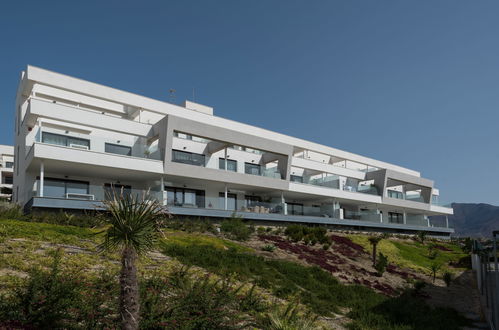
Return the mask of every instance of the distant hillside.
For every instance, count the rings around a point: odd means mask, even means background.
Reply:
[[[493,230],[499,230],[499,206],[495,206],[481,203],[480,204],[468,203],[452,203],[454,214],[453,216],[449,216],[449,222],[455,229],[455,235],[458,236],[486,237],[490,237]],[[441,223],[445,221],[445,217],[437,216],[435,217],[431,217],[431,221],[435,223]]]

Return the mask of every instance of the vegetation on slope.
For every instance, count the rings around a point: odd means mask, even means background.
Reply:
[[[140,283],[142,307],[145,316],[140,328],[220,328],[253,327],[271,329],[281,321],[272,319],[277,315],[299,327],[297,321],[305,316],[306,310],[300,309],[299,317],[286,312],[285,304],[297,300],[317,315],[334,317],[334,313],[346,314],[352,321],[347,326],[352,329],[457,329],[468,322],[454,310],[430,307],[410,289],[395,299],[385,296],[363,286],[342,284],[324,270],[288,261],[261,257],[255,250],[211,234],[206,235],[195,231],[215,232],[210,224],[199,225],[191,224],[181,225],[189,231],[169,230],[159,244],[158,250],[176,259],[170,260],[162,256],[146,258],[139,263],[139,272],[146,278]],[[60,297],[54,296],[50,303],[60,303],[59,298],[64,300],[62,321],[66,326],[78,328],[90,323],[89,328],[110,327],[116,326],[118,289],[115,281],[119,270],[118,256],[114,254],[99,255],[95,253],[95,246],[101,239],[95,229],[8,220],[0,220],[0,283],[0,292],[10,297],[0,309],[13,311],[20,301],[28,302],[27,288],[37,288],[39,307],[26,309],[46,316],[38,308],[47,304],[45,292],[54,292],[52,287],[39,284],[51,282],[55,250],[63,248],[57,277],[70,288],[56,291],[69,292],[67,296]],[[395,262],[394,255],[405,255],[395,244],[390,245],[395,254],[384,252],[382,241],[378,249]],[[18,316],[29,323],[31,313]],[[401,241],[403,245],[411,246],[419,243]],[[195,267],[188,271],[182,268],[182,264]],[[217,324],[211,323],[215,318],[222,321]],[[450,251],[442,251],[442,255],[455,253]],[[229,291],[225,285],[227,281],[231,283]],[[3,313],[0,320],[8,319]],[[270,292],[277,300],[265,293]],[[364,244],[355,238],[355,243]],[[250,293],[253,284],[255,289]]]
[[[401,267],[412,269],[422,273],[428,273],[432,264],[446,265],[450,263],[455,263],[467,255],[456,244],[441,242],[436,242],[428,241],[423,244],[421,242],[413,240],[402,240],[395,238],[381,240],[377,246],[377,250],[387,256],[389,261]],[[356,234],[347,236],[354,242],[364,247],[365,251],[370,251],[371,247],[367,235]],[[435,253],[433,258],[431,257],[432,251]]]

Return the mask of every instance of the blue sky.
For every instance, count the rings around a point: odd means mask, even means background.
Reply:
[[[217,115],[306,139],[418,170],[426,177],[434,179],[444,201],[499,203],[498,184],[499,146],[499,2],[483,0],[373,1],[289,1],[238,0],[160,1],[3,1],[0,8],[0,144],[13,144],[14,99],[20,71],[29,64],[155,98],[169,101],[168,89],[175,88],[177,102],[194,97],[197,102],[213,106]]]

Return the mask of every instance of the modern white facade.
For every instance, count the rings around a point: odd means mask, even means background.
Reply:
[[[13,180],[14,151],[14,147],[5,145],[0,145],[0,200],[10,200],[12,194]]]
[[[112,188],[132,193],[148,191],[166,205],[173,214],[200,217],[228,217],[235,211],[244,218],[265,221],[313,223],[372,230],[389,230],[403,232],[426,230],[436,235],[446,236],[453,232],[451,228],[434,226],[427,216],[452,214],[452,209],[438,205],[438,191],[431,180],[422,177],[417,171],[215,116],[211,107],[187,101],[181,106],[164,102],[34,67],[30,65],[22,74],[16,101],[16,159],[14,181],[14,200],[28,211],[33,208],[74,209],[90,210],[103,207],[101,201]]]

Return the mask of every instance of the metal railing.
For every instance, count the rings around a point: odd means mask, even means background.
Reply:
[[[499,279],[498,256],[498,247],[499,231],[494,231],[492,243],[486,246],[475,240],[473,243],[472,254],[472,267],[476,274],[478,287],[484,314],[492,330],[499,330]]]

